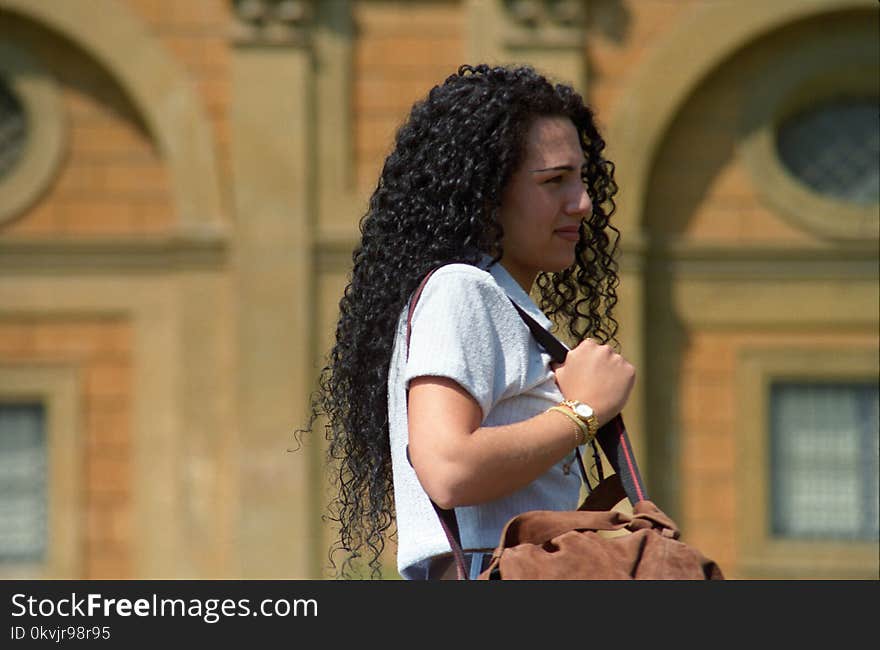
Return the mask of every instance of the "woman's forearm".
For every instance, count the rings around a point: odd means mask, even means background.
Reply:
[[[458,467],[453,473],[456,478],[453,492],[455,505],[472,505],[497,499],[526,486],[538,478],[574,449],[580,432],[576,425],[563,414],[548,411],[530,419],[512,424],[478,428],[463,445]]]

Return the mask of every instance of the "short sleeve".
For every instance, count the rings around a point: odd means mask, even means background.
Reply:
[[[451,265],[440,269],[429,279],[413,313],[409,355],[403,380],[408,384],[414,378],[424,376],[440,376],[454,380],[479,403],[484,419],[499,401],[522,389],[526,372],[529,337],[506,294],[495,282],[491,275],[473,266]]]

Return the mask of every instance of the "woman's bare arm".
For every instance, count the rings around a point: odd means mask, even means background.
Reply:
[[[443,508],[477,504],[497,499],[531,483],[574,449],[577,440],[575,424],[564,415],[550,411],[510,425],[481,427],[482,411],[475,399],[454,380],[441,377],[419,377],[410,381],[408,401],[409,447],[411,462],[422,485],[433,501]],[[565,398],[579,400],[591,405],[601,426],[620,412],[628,398],[635,380],[635,369],[611,348],[588,339],[569,352],[565,363],[554,367],[557,384]]]
[[[443,508],[472,505],[497,499],[531,483],[574,448],[576,440],[575,424],[562,414],[550,412],[511,425],[480,427],[483,412],[475,399],[453,380],[440,377],[421,377],[410,381],[409,400],[409,443],[410,457],[419,480],[433,501]]]

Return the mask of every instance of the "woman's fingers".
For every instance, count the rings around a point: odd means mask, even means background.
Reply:
[[[569,399],[577,399],[591,405],[597,413],[603,415],[606,421],[621,411],[627,400],[635,379],[635,368],[608,345],[601,344],[591,339],[586,339],[569,352],[564,364],[556,364],[554,368],[556,382],[564,396]]]

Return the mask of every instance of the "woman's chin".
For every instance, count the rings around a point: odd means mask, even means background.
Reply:
[[[576,257],[573,251],[570,254],[561,256],[553,261],[553,263],[546,266],[545,272],[558,273],[566,270],[574,265],[576,261]]]

